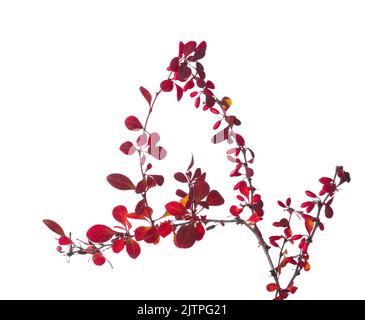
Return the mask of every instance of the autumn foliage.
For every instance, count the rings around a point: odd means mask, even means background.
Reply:
[[[257,239],[268,261],[272,282],[267,285],[266,289],[274,294],[275,299],[281,300],[296,292],[295,279],[301,272],[310,270],[310,261],[309,250],[317,230],[324,230],[323,218],[329,219],[333,217],[333,200],[342,184],[350,181],[350,175],[340,166],[336,167],[333,177],[323,177],[319,179],[320,187],[318,192],[305,191],[307,199],[296,210],[290,198],[277,201],[283,212],[282,218],[278,221],[273,222],[276,232],[265,240],[259,228],[265,215],[263,199],[253,184],[255,152],[247,146],[244,137],[234,131],[242,122],[231,112],[232,100],[226,96],[221,97],[215,93],[215,84],[207,79],[204,67],[200,61],[205,55],[207,46],[205,41],[198,44],[194,41],[179,44],[178,55],[172,58],[167,68],[167,77],[161,81],[159,90],[152,94],[145,87],[140,87],[140,91],[147,104],[147,115],[144,121],[133,115],[126,118],[124,123],[126,128],[131,131],[130,141],[124,141],[119,148],[124,155],[136,157],[141,176],[139,181],[132,181],[127,175],[120,173],[112,173],[106,178],[111,186],[124,192],[133,192],[139,195],[141,199],[135,204],[129,203],[117,204],[111,213],[117,224],[112,227],[101,224],[94,225],[88,229],[85,240],[73,239],[71,233],[66,234],[60,225],[49,219],[43,220],[47,227],[58,236],[58,251],[69,258],[75,255],[89,256],[95,265],[101,266],[108,261],[105,255],[110,250],[117,254],[125,251],[134,260],[141,254],[141,243],[158,245],[162,238],[171,237],[177,248],[189,248],[201,241],[207,231],[230,223],[247,228]],[[149,205],[148,199],[151,190],[164,186],[164,176],[153,171],[153,160],[163,160],[167,155],[167,151],[160,143],[160,135],[147,127],[159,94],[174,92],[179,102],[185,94],[191,97],[195,108],[200,108],[215,119],[212,127],[215,132],[211,140],[214,144],[225,142],[230,146],[227,150],[227,158],[232,164],[232,169],[229,175],[232,179],[232,188],[236,195],[237,202],[230,204],[231,219],[209,219],[209,209],[223,205],[225,201],[220,193],[209,185],[206,173],[199,168],[194,168],[194,157],[184,171],[174,173],[174,177],[180,185],[176,191],[176,197],[164,205],[166,211],[156,212]],[[288,284],[282,284],[281,275],[285,271],[291,274]]]

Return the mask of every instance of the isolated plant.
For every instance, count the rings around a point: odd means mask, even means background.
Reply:
[[[295,280],[301,271],[310,271],[309,250],[317,230],[324,230],[323,218],[331,219],[333,215],[332,203],[340,185],[350,181],[350,175],[341,166],[337,166],[332,177],[319,178],[320,192],[304,191],[308,198],[297,210],[292,206],[290,198],[277,202],[283,211],[283,218],[273,223],[278,231],[266,240],[260,231],[259,225],[264,217],[263,201],[253,182],[254,172],[252,168],[255,157],[253,150],[247,146],[243,137],[234,131],[242,122],[234,115],[230,114],[232,102],[228,96],[219,97],[214,93],[215,87],[214,83],[206,78],[204,67],[200,62],[206,52],[206,42],[202,42],[198,45],[194,40],[185,44],[180,42],[178,56],[174,57],[167,68],[168,76],[160,84],[160,89],[152,95],[146,88],[140,86],[140,91],[147,103],[147,115],[143,124],[134,114],[125,119],[126,128],[136,134],[132,141],[123,142],[120,149],[123,154],[136,157],[141,176],[140,181],[133,181],[122,173],[113,173],[107,177],[107,181],[116,189],[140,195],[140,199],[133,209],[130,203],[119,204],[113,209],[112,214],[119,225],[112,227],[101,224],[95,225],[88,229],[85,241],[73,239],[71,233],[67,234],[56,222],[47,219],[43,220],[47,227],[59,236],[57,250],[69,259],[76,254],[90,256],[95,265],[102,266],[107,260],[105,254],[107,250],[119,253],[125,250],[131,258],[136,259],[141,253],[140,242],[157,245],[161,239],[171,234],[175,245],[179,248],[189,248],[204,238],[205,232],[219,225],[234,224],[245,227],[255,236],[267,259],[272,280],[267,286],[267,290],[274,293],[275,299],[281,300],[296,292]],[[176,197],[165,205],[166,212],[155,212],[149,205],[148,198],[152,189],[163,186],[164,178],[162,174],[153,173],[153,166],[151,160],[163,160],[168,153],[160,144],[160,135],[148,129],[149,119],[156,106],[156,102],[160,94],[175,91],[178,102],[187,92],[193,100],[195,108],[200,108],[216,118],[213,128],[216,132],[211,139],[214,144],[226,142],[230,145],[226,156],[232,164],[232,170],[229,174],[233,181],[233,187],[238,202],[230,205],[230,219],[211,219],[208,212],[212,207],[224,205],[224,199],[218,190],[212,189],[207,181],[207,175],[199,168],[194,169],[194,157],[184,172],[176,172],[173,177],[183,186],[176,190]],[[290,280],[284,285],[280,279],[284,271],[290,273]]]

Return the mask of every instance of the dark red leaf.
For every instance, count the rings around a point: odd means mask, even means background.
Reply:
[[[289,207],[291,204],[291,198],[287,198],[286,203],[287,206]]]
[[[190,41],[184,45],[183,53],[185,57],[187,57],[196,49],[196,45],[197,45],[195,41]]]
[[[323,177],[318,180],[323,184],[328,184],[333,182],[333,179],[327,177]]]
[[[184,85],[183,90],[185,92],[191,89],[195,86],[193,79],[191,79]]]
[[[187,211],[185,207],[180,203],[175,201],[172,201],[165,205],[166,211],[169,213],[174,216],[181,216],[187,213]]]
[[[191,74],[191,70],[185,63],[181,65],[180,64],[178,71],[178,79],[181,81],[185,81]]]
[[[130,116],[126,118],[125,123],[126,127],[130,130],[135,131],[137,131],[143,128],[143,127],[141,123],[138,119],[138,118],[134,116]]]
[[[183,90],[180,86],[175,83],[176,90],[177,96],[177,101],[180,101],[183,95]]]
[[[152,175],[150,176],[154,179],[158,186],[162,186],[164,182],[164,177],[161,175]]]
[[[238,145],[243,147],[244,145],[245,147],[245,141],[243,137],[239,134],[235,134],[235,138]]]
[[[215,89],[215,86],[213,82],[209,80],[206,82],[206,87],[210,89]]]
[[[187,181],[187,178],[186,177],[183,173],[179,172],[178,172],[174,174],[174,178],[178,181],[184,183],[188,182]]]
[[[169,67],[170,67],[170,71],[176,72],[178,71],[179,63],[179,59],[178,57],[174,57],[171,61]]]
[[[198,222],[195,227],[196,231],[196,241],[198,241],[202,240],[205,234],[205,230],[203,224],[200,222]]]
[[[200,97],[198,97],[195,99],[195,103],[194,104],[196,108],[199,108],[200,104]]]
[[[197,235],[196,230],[193,224],[188,224],[190,225],[185,225],[179,228],[176,234],[176,245],[180,248],[189,248],[193,246],[197,238]]]
[[[173,84],[174,84],[172,80],[170,79],[166,80],[165,80],[161,82],[160,86],[161,90],[165,92],[169,92],[173,90]]]
[[[184,43],[181,41],[179,43],[179,52],[178,57],[181,58],[183,54],[184,47]]]
[[[325,207],[325,216],[329,219],[333,217],[333,210],[331,206],[327,205]]]
[[[136,149],[133,144],[132,142],[128,141],[126,142],[124,142],[120,147],[120,149],[124,154],[129,155],[133,155],[136,150]]]
[[[138,194],[140,194],[146,191],[147,187],[147,180],[143,178],[142,180],[138,182],[136,186],[135,191]]]
[[[142,215],[144,212],[145,206],[146,208],[145,201],[143,198],[142,200],[140,200],[137,204],[135,208],[135,213],[139,215]]]
[[[46,219],[44,219],[43,222],[50,230],[57,234],[61,236],[64,236],[65,234],[61,226],[52,220]]]
[[[151,107],[152,97],[149,91],[143,87],[141,85],[140,87],[140,92],[141,92],[143,96],[146,100]]]
[[[187,169],[188,172],[193,166],[194,164],[194,158],[192,154],[192,156],[191,161]]]
[[[210,95],[206,95],[206,104],[209,108],[213,107],[216,101],[215,101],[214,97]]]
[[[170,222],[168,221],[166,221],[162,223],[161,224],[158,228],[158,231],[161,237],[162,236],[164,238],[169,235],[172,231],[172,227]]]
[[[134,240],[130,238],[127,243],[126,249],[129,256],[134,259],[138,257],[141,251],[140,245]]]
[[[110,228],[104,225],[93,225],[87,232],[87,238],[91,241],[97,243],[101,243],[105,242],[109,240],[115,235],[115,231],[114,231]]]
[[[121,252],[124,248],[125,247],[125,243],[124,239],[119,239],[113,243],[112,248],[113,252],[116,253],[117,253]]]
[[[135,188],[134,184],[132,182],[129,178],[124,175],[120,174],[112,174],[107,177],[107,181],[115,188],[121,190],[134,190]]]
[[[100,266],[104,264],[106,260],[106,259],[100,251],[99,251],[93,255],[92,259],[95,265]]]
[[[206,200],[209,206],[219,206],[224,204],[224,199],[217,190],[213,190],[211,191],[210,191],[207,197],[207,200]]]
[[[194,184],[194,197],[195,201],[199,203],[201,201],[207,196],[210,190],[210,187],[208,183],[203,180],[201,180]]]
[[[127,220],[128,212],[126,207],[121,205],[120,205],[118,206],[117,206],[113,209],[112,214],[115,220],[119,222],[124,225],[128,224],[127,223]]]

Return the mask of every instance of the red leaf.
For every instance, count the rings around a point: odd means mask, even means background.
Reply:
[[[291,238],[292,241],[295,241],[300,239],[304,236],[299,234],[297,235],[293,235]]]
[[[143,96],[146,100],[151,107],[152,97],[149,91],[143,87],[141,85],[140,87],[140,92],[141,92]]]
[[[279,289],[277,284],[275,283],[271,283],[266,286],[266,287],[269,292],[271,292],[275,291]]]
[[[119,239],[113,243],[112,248],[113,252],[116,253],[117,253],[121,252],[124,248],[125,247],[125,243],[124,239]]]
[[[206,104],[209,108],[213,107],[216,101],[215,100],[211,95],[206,95]]]
[[[179,85],[175,84],[177,96],[177,101],[180,101],[183,95],[183,90]]]
[[[145,232],[144,237],[144,241],[147,243],[152,243],[157,244],[159,242],[159,238],[160,236],[156,228],[155,227],[151,227]]]
[[[181,216],[187,213],[187,211],[185,207],[180,203],[175,201],[171,202],[170,202],[167,204],[165,206],[167,212],[174,216]]]
[[[236,141],[238,145],[243,147],[244,145],[245,147],[245,142],[244,138],[240,135],[239,134],[235,134]]]
[[[171,79],[167,79],[167,80],[162,81],[160,85],[161,90],[165,92],[169,92],[173,90],[173,84],[174,84],[172,80]]]
[[[201,201],[209,194],[210,188],[208,183],[203,180],[199,180],[199,181],[195,183],[194,190],[194,197],[196,201],[197,202],[199,203]]]
[[[137,183],[135,190],[136,193],[139,194],[144,193],[142,192],[146,191],[147,187],[147,181],[144,177],[142,180]]]
[[[200,222],[199,221],[196,225],[195,230],[196,228],[196,240],[198,241],[202,240],[205,234],[205,230],[203,224]]]
[[[174,57],[171,61],[169,66],[170,70],[171,71],[176,72],[178,71],[179,63],[179,59],[178,57]]]
[[[141,226],[137,228],[136,227],[134,235],[136,240],[139,241],[143,240],[144,238],[145,233],[152,227]]]
[[[254,224],[261,220],[262,220],[262,216],[256,212],[255,211],[247,221],[248,222],[252,224]]]
[[[216,122],[213,127],[214,130],[218,129],[221,124],[221,120],[220,120]]]
[[[219,114],[219,111],[218,110],[214,108],[210,108],[210,111],[214,114]]]
[[[115,235],[115,231],[114,231],[110,228],[104,225],[93,225],[87,232],[87,238],[91,241],[97,243],[101,243],[105,242],[109,240]]]
[[[286,203],[287,206],[289,207],[291,203],[291,198],[287,198]]]
[[[329,184],[333,182],[333,179],[327,177],[323,177],[319,179],[319,182],[323,184]]]
[[[174,174],[174,178],[178,181],[184,183],[188,182],[187,181],[187,178],[186,177],[183,173],[179,172],[178,172]]]
[[[233,216],[239,216],[239,215],[243,210],[243,208],[240,208],[234,205],[232,207],[231,205],[230,212]]]
[[[167,152],[163,147],[159,146],[157,147],[152,145],[148,150],[148,153],[156,159],[159,160],[161,160],[165,158],[167,154]]]
[[[292,231],[290,227],[286,227],[288,228],[285,228],[284,232],[287,238],[290,238],[292,235]]]
[[[137,204],[135,208],[135,213],[139,215],[142,215],[144,212],[145,206],[146,208],[145,201],[143,198],[142,200],[140,200]]]
[[[135,188],[134,184],[133,184],[129,178],[124,175],[120,174],[112,174],[107,177],[107,181],[115,188],[121,190],[134,190]]]
[[[199,108],[200,104],[200,97],[198,97],[195,99],[195,103],[194,104],[196,108]]]
[[[193,224],[188,224],[190,225],[185,225],[179,228],[176,234],[176,245],[180,248],[189,248],[193,246],[197,238],[197,234],[195,228]]]
[[[184,93],[185,92],[191,89],[195,86],[195,84],[193,80],[194,79],[191,79],[187,82],[186,83],[183,88]]]
[[[206,82],[206,87],[210,89],[215,89],[215,86],[213,82],[209,80]]]
[[[61,226],[55,222],[51,220],[47,219],[44,219],[43,222],[50,230],[57,234],[61,236],[64,236],[65,234]]]
[[[136,148],[134,146],[132,142],[128,141],[124,143],[120,146],[120,149],[124,154],[129,155],[133,155],[136,150]]]
[[[179,43],[179,52],[178,57],[181,58],[183,53],[184,48],[184,44],[181,40]]]
[[[311,216],[304,214],[302,214],[302,216],[305,220],[305,226],[308,233],[310,235],[314,227],[315,222],[315,218]]]
[[[152,177],[154,179],[158,186],[162,186],[164,182],[164,177],[161,175],[150,175],[150,177]]]
[[[186,63],[179,65],[178,74],[178,79],[181,81],[185,81],[191,74],[191,70],[187,65]]]
[[[144,128],[140,122],[137,117],[133,116],[130,116],[126,118],[125,123],[126,127],[130,130],[137,131]]]
[[[206,200],[209,206],[219,206],[224,204],[224,199],[217,190],[213,190],[211,191],[210,191],[208,195]]]
[[[104,264],[106,260],[106,259],[100,251],[99,251],[93,255],[92,259],[95,265],[100,266]]]
[[[158,231],[161,237],[162,236],[164,238],[169,235],[172,231],[172,227],[170,222],[168,221],[166,221],[162,223],[161,224],[158,228]]]
[[[325,207],[325,216],[329,219],[333,217],[333,210],[331,206],[327,205]]]
[[[277,201],[278,205],[284,208],[286,208],[286,205],[281,201]]]
[[[60,246],[65,245],[69,245],[73,243],[71,239],[70,238],[65,236],[61,236],[58,241]]]
[[[126,249],[129,256],[134,259],[138,257],[141,251],[140,245],[135,240],[131,239],[129,239],[127,243]]]
[[[196,49],[196,45],[197,45],[195,41],[191,41],[189,42],[184,45],[183,54],[184,54],[186,58],[187,57]]]
[[[309,191],[305,191],[305,194],[310,197],[312,198],[316,198],[316,194],[312,193],[314,192]]]
[[[127,221],[127,218],[128,212],[125,206],[120,205],[118,206],[117,206],[113,209],[112,214],[115,220],[119,222],[124,225],[126,225]]]

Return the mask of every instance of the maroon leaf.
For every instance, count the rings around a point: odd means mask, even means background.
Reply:
[[[149,91],[143,87],[141,85],[140,87],[140,92],[141,92],[143,96],[146,100],[151,107],[152,97]]]
[[[174,174],[174,178],[178,181],[184,183],[188,182],[187,181],[187,178],[186,177],[183,173],[179,172],[178,172]]]
[[[197,233],[195,228],[193,224],[188,224],[190,225],[185,225],[179,228],[176,234],[176,245],[180,248],[189,248],[193,246],[197,238]]]
[[[137,117],[133,116],[130,116],[126,118],[125,123],[126,126],[129,130],[136,131],[144,128],[140,122]]]
[[[124,175],[120,174],[112,174],[107,177],[107,181],[115,188],[121,190],[134,190],[135,188],[134,184],[132,182],[129,178]]]
[[[65,234],[61,226],[52,220],[46,219],[44,219],[43,222],[50,230],[57,234],[61,236],[64,236]]]
[[[152,175],[150,176],[154,179],[157,184],[157,185],[162,186],[164,182],[164,177],[161,175]]]
[[[114,236],[115,232],[110,228],[104,225],[93,225],[87,232],[87,237],[90,241],[98,243],[102,243],[105,242],[109,240]]]
[[[325,207],[325,216],[329,219],[333,217],[333,210],[331,206],[327,205]]]
[[[183,54],[184,54],[186,58],[187,57],[196,49],[196,45],[197,45],[195,41],[191,41],[189,42],[184,45]]]
[[[178,70],[178,79],[181,81],[185,81],[191,74],[191,69],[185,64],[181,64]]]
[[[194,199],[198,202],[202,201],[208,194],[210,190],[210,187],[208,183],[203,180],[201,180],[197,182],[194,187]]]
[[[174,57],[171,61],[169,66],[170,70],[171,71],[176,72],[178,71],[179,63],[179,59],[178,57]]]
[[[173,84],[174,84],[172,80],[168,79],[169,80],[165,80],[161,82],[160,86],[161,90],[165,92],[169,92],[173,90]]]
[[[169,213],[174,216],[181,216],[187,213],[187,211],[185,207],[180,203],[175,201],[172,201],[165,205],[166,211]]]
[[[180,86],[175,83],[176,90],[177,96],[177,101],[180,101],[183,95],[183,90]]]
[[[129,155],[133,155],[136,150],[136,149],[133,144],[132,142],[128,141],[126,142],[124,142],[120,147],[120,149],[124,154]]]
[[[146,209],[145,200],[143,199],[141,200],[137,203],[137,204],[135,208],[135,213],[139,215],[142,215],[144,212],[145,207]]]
[[[211,190],[208,195],[207,200],[206,200],[209,206],[217,206],[222,205],[224,204],[224,200],[223,198],[218,191],[214,190]]]

